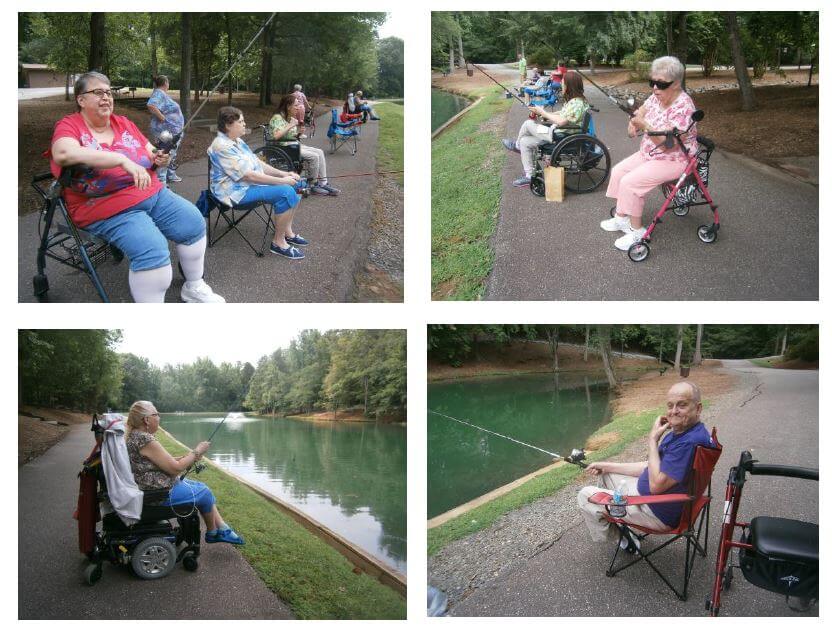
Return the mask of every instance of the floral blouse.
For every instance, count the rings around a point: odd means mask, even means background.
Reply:
[[[241,180],[245,175],[252,171],[264,173],[262,163],[242,139],[232,140],[224,133],[218,131],[217,136],[209,148],[208,153],[210,161],[210,186],[212,194],[219,200],[225,204],[235,204],[242,200],[251,184]]]
[[[682,92],[667,109],[663,109],[655,95],[651,95],[644,103],[644,118],[650,128],[657,131],[675,129],[685,130],[691,122],[691,117],[695,109],[692,99],[686,92]],[[642,157],[647,160],[667,160],[685,162],[687,159],[678,144],[668,151],[655,150],[656,145],[651,141],[657,137],[649,137],[645,134],[642,139],[639,152]],[[686,146],[691,154],[695,154],[698,147],[696,140],[697,133],[695,123],[688,135],[684,137]]]
[[[281,114],[277,113],[271,119],[269,123],[268,130],[270,138],[274,139],[274,132],[287,126],[289,124]],[[277,142],[282,143],[297,140],[297,127],[294,127],[293,129],[285,133]]]
[[[150,490],[171,488],[176,480],[176,476],[167,474],[147,458],[140,454],[141,449],[157,439],[151,434],[143,431],[134,430],[125,438],[132,471],[136,483],[141,490]]]
[[[573,98],[568,101],[561,109],[559,112],[560,116],[566,118],[570,125],[560,127],[568,127],[571,125],[581,127],[585,113],[589,110],[590,106],[588,102],[581,98]]]

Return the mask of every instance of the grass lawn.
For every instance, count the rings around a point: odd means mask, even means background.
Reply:
[[[537,477],[506,494],[428,531],[428,555],[431,556],[437,553],[449,543],[486,528],[506,513],[529,504],[536,500],[553,494],[576,478],[581,472],[578,467],[568,465],[561,468],[554,469]],[[634,414],[630,414],[618,417],[597,431],[596,435],[611,433],[617,434],[618,439],[607,447],[592,453],[590,461],[599,461],[613,456],[622,450],[627,444],[648,433],[656,417],[663,410],[655,409]]]
[[[223,517],[246,539],[246,545],[239,549],[266,585],[289,605],[296,617],[303,619],[406,619],[406,602],[399,594],[367,575],[354,573],[352,565],[340,554],[257,494],[210,464],[197,478],[207,484],[215,494]],[[161,433],[156,436],[168,451],[175,455],[184,453],[181,446]]]
[[[510,108],[511,102],[505,99],[502,90],[496,87],[475,90],[473,95],[484,99],[431,143],[432,285],[432,298],[440,300],[472,300],[481,298],[485,281],[493,266],[493,252],[490,241],[496,227],[501,195],[501,171],[507,155],[499,141],[504,134],[503,116]]]
[[[755,359],[749,359],[751,363],[757,366],[767,368],[774,368],[785,360],[783,356],[774,356],[770,357]]]
[[[379,123],[379,144],[377,153],[378,171],[394,171],[403,169],[403,131],[404,105],[389,102],[379,102],[373,107],[382,119]],[[391,174],[403,186],[404,173]]]

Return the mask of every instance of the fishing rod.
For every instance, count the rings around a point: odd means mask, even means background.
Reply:
[[[491,434],[551,456],[556,459],[560,459],[579,466],[586,469],[586,464],[582,462],[585,458],[585,451],[582,449],[573,449],[570,455],[565,457],[558,454],[533,445],[479,426],[463,420],[429,409],[429,412],[446,418],[487,433]]]
[[[472,62],[468,62],[475,68],[481,72],[485,75],[504,90],[506,94],[511,96],[519,101],[525,107],[529,107],[524,100],[519,97],[514,91],[506,87],[495,79],[489,74],[477,65]]]
[[[635,116],[634,105],[635,107],[635,100],[632,96],[627,98],[627,106],[623,105],[618,99],[607,93],[604,89],[576,67],[572,69],[580,75],[600,91],[611,101],[631,118]]]
[[[187,474],[194,468],[197,474],[202,471],[205,467],[205,465],[195,460],[182,474],[179,479],[184,479]],[[219,429],[224,423],[227,418],[231,412],[228,412],[216,426],[209,437],[206,441],[210,443],[212,439]]]

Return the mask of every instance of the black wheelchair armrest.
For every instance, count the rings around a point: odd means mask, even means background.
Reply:
[[[144,499],[143,501],[144,505],[160,505],[167,501],[169,497],[170,490],[169,488],[146,490],[144,490]]]

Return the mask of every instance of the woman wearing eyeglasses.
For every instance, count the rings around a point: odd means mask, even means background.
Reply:
[[[616,248],[627,251],[631,245],[642,238],[646,230],[643,225],[642,216],[645,196],[653,189],[665,182],[676,180],[684,171],[687,159],[681,148],[676,145],[669,148],[664,146],[666,136],[648,136],[645,132],[675,129],[684,130],[690,126],[695,107],[691,98],[682,88],[685,67],[676,57],[666,56],[655,59],[652,63],[649,83],[653,93],[636,112],[629,122],[628,133],[632,137],[644,132],[639,150],[613,167],[606,195],[616,200],[616,213],[614,217],[601,222],[601,228],[607,231],[625,233],[615,243]],[[697,152],[696,128],[694,124],[685,140],[689,153]]]
[[[185,302],[223,303],[224,299],[213,292],[203,279],[206,234],[204,218],[193,204],[172,192],[158,178],[155,169],[169,165],[170,156],[159,153],[135,125],[127,118],[113,113],[113,97],[108,77],[96,71],[80,75],[74,86],[77,112],[63,118],[56,124],[51,144],[51,170],[56,179],[64,168],[73,168],[69,185],[64,188],[63,196],[70,215],[76,225],[118,247],[130,261],[129,284],[135,302],[163,302],[172,280],[172,268],[167,240],[174,241],[185,280],[180,296]]]

